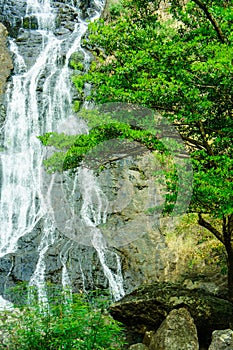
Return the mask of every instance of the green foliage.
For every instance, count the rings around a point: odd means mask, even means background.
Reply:
[[[137,0],[124,0],[112,10],[112,16],[106,20],[101,19],[89,24],[88,47],[92,47],[95,58],[88,73],[73,77],[73,81],[79,94],[83,94],[84,83],[92,84],[92,92],[89,98],[99,104],[119,102],[142,106],[161,113],[161,115],[176,127],[185,143],[191,157],[194,171],[193,194],[190,211],[199,213],[199,224],[205,227],[217,237],[225,246],[228,256],[228,279],[230,296],[233,301],[233,206],[233,120],[232,116],[233,106],[233,87],[232,83],[233,73],[233,9],[229,0],[191,0],[185,1],[171,0],[166,19],[160,19],[157,10],[161,1]],[[88,135],[79,135],[66,146],[66,141],[54,142],[60,136],[53,134],[46,134],[41,139],[44,144],[56,147],[62,151],[54,154],[45,164],[53,171],[76,168],[92,150],[100,144],[111,139],[138,141],[151,150],[166,152],[166,148],[158,140],[149,119],[142,117],[136,124],[132,123],[129,115],[120,115],[115,119],[108,115],[97,114],[93,117],[87,113],[87,119],[92,127]],[[168,211],[172,210],[178,194],[177,184],[183,185],[178,177],[179,168],[167,170],[166,178]],[[217,221],[221,219],[221,229]],[[214,224],[210,217],[215,219]]]
[[[233,104],[232,88],[233,68],[232,23],[233,11],[228,1],[189,1],[184,5],[178,0],[171,1],[170,16],[165,20],[159,20],[157,12],[159,1],[138,0],[134,1],[126,0],[114,5],[117,10],[111,21],[98,20],[89,24],[89,46],[100,47],[90,70],[87,74],[75,76],[73,80],[78,92],[82,93],[85,81],[93,85],[91,98],[101,104],[107,102],[127,102],[158,110],[177,127],[183,139],[186,143],[193,162],[194,172],[194,193],[190,210],[211,214],[217,217],[233,214],[233,186],[232,182],[233,168],[232,160],[233,120],[232,116]],[[118,116],[116,121],[110,115],[91,112],[85,114],[91,128],[89,134],[70,138],[64,135],[46,134],[41,139],[44,144],[53,146],[63,151],[54,153],[54,155],[44,163],[51,171],[68,169],[77,167],[87,154],[102,142],[113,138],[134,140],[140,142],[149,149],[165,150],[158,142],[149,123],[137,121],[137,128],[132,126],[130,116]],[[174,173],[168,181],[170,198],[175,200],[174,183],[177,178]]]
[[[124,343],[124,337],[122,325],[111,318],[105,311],[106,305],[106,298],[92,298],[90,302],[86,296],[80,294],[70,295],[67,291],[52,293],[50,289],[49,308],[41,307],[40,303],[35,301],[9,312],[1,312],[2,325],[1,330],[5,335],[4,340],[4,344],[0,345],[0,349],[19,350],[39,350],[43,349],[56,350],[60,349],[97,350],[106,350],[121,349]]]
[[[82,75],[75,75],[77,76],[73,76],[72,79],[73,82],[79,94],[81,95],[83,94],[84,84],[84,79]]]
[[[190,277],[190,272],[194,281],[195,280],[194,276],[198,276],[197,280],[201,276],[209,276],[221,273],[222,275],[226,275],[227,268],[226,253],[224,245],[220,242],[207,230],[198,225],[198,219],[197,214],[192,213],[190,214],[185,214],[179,222],[179,223],[174,230],[169,230],[166,234],[166,242],[169,248],[176,253],[178,258],[177,265],[177,270],[184,271],[184,265],[187,269],[185,275]],[[219,220],[218,224],[221,228],[221,223]]]
[[[51,146],[59,150],[53,153],[44,163],[49,172],[68,170],[77,168],[85,158],[85,156],[97,146],[105,141],[114,139],[134,141],[139,142],[147,148],[151,150],[158,150],[166,152],[166,149],[162,143],[153,135],[152,131],[137,128],[126,123],[120,122],[111,118],[108,114],[104,115],[98,113],[98,112],[93,111],[90,113],[87,112],[83,115],[90,121],[89,125],[94,125],[87,135],[85,134],[73,136],[63,134],[51,133],[47,133],[39,137],[44,146]]]
[[[76,61],[72,60],[70,61],[70,65],[73,69],[82,71],[84,70],[84,66],[83,63],[79,62],[74,62]]]
[[[78,52],[74,52],[71,56],[69,63],[69,66],[75,70],[79,71],[83,71],[84,69],[84,56],[83,52],[79,51]]]
[[[89,46],[100,47],[105,54],[97,55],[88,74],[81,77],[82,83],[87,81],[93,85],[92,95],[90,98],[99,103],[115,102],[124,102],[136,104],[160,111],[162,115],[175,124],[187,146],[193,160],[194,174],[194,194],[191,209],[203,213],[210,213],[218,217],[233,214],[232,203],[233,199],[232,170],[233,172],[232,160],[233,120],[232,116],[233,104],[232,88],[233,68],[233,35],[233,9],[229,1],[189,1],[184,5],[180,0],[173,0],[167,11],[171,15],[165,20],[159,20],[156,11],[159,5],[159,1],[152,2],[144,0],[131,1],[127,0],[121,2],[121,13],[107,22],[101,19],[89,25]]]
[[[229,297],[233,300],[233,183],[233,120],[232,116],[233,106],[233,8],[229,0],[170,0],[165,17],[161,17],[157,11],[161,1],[137,0],[123,0],[117,14],[106,21],[102,18],[89,25],[89,47],[93,47],[95,58],[88,73],[79,78],[79,87],[87,82],[93,85],[92,93],[89,98],[100,104],[116,102],[124,102],[142,106],[158,111],[177,128],[191,156],[194,170],[193,193],[190,210],[199,214],[198,222],[216,236],[225,246],[227,253]],[[178,194],[176,185],[178,169],[177,173],[173,172],[167,174],[168,198],[167,203],[171,208]],[[182,186],[182,176],[177,186]],[[217,225],[220,218],[221,228]]]
[[[195,153],[195,158],[192,160],[196,170],[194,174],[195,185],[193,196],[193,206],[197,211],[201,205],[202,212],[211,214],[216,217],[222,217],[225,215],[229,215],[233,214],[232,200],[233,198],[233,160],[230,155],[224,154],[217,154],[212,156],[208,156],[201,151]]]
[[[120,1],[116,1],[110,2],[108,11],[111,19],[117,18],[117,17],[121,15],[122,11],[124,11],[124,8],[122,4],[122,1],[118,0]]]

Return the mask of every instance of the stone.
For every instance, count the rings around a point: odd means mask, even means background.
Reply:
[[[225,329],[227,330],[215,330],[212,334],[212,340],[209,350],[232,350],[233,348],[233,330],[229,329]]]
[[[155,332],[153,331],[146,331],[143,339],[143,344],[145,344],[148,348],[150,344],[151,342],[153,336],[154,338]]]
[[[17,36],[22,23],[22,20],[26,14],[26,10],[27,2],[24,0],[17,0],[17,5],[14,0],[8,0],[6,1],[0,1],[0,22],[4,24],[8,31],[10,36],[16,38]]]
[[[155,178],[153,174],[156,170],[156,164],[154,160],[153,155],[144,149],[138,149],[136,144],[127,142],[127,149],[135,146],[136,152],[144,152],[144,154],[119,160],[100,173],[98,180],[109,202],[107,222],[101,228],[103,234],[110,246],[116,247],[122,260],[125,291],[129,292],[144,283],[151,283],[155,281],[160,281],[163,279],[166,262],[164,258],[164,252],[166,245],[164,237],[159,230],[159,219],[156,214],[151,214],[149,210],[156,205],[162,204],[162,197],[155,185]],[[109,149],[113,149],[116,144],[112,139]]]
[[[12,60],[9,51],[7,47],[7,37],[8,33],[6,28],[5,27],[1,22],[0,25],[0,59],[1,63],[0,68],[0,97],[1,99],[1,95],[4,93],[6,86],[6,81],[9,76],[11,71],[13,67]]]
[[[122,298],[120,301],[111,306],[110,311],[114,318],[122,322],[127,326],[128,332],[144,335],[146,330],[148,331],[157,329],[169,313],[174,309],[185,307],[191,314],[197,327],[199,340],[203,342],[210,341],[213,329],[222,329],[230,327],[233,317],[233,306],[231,302],[215,296],[209,293],[199,290],[190,290],[183,288],[182,284],[160,283],[157,282],[152,284],[139,287],[131,293]]]
[[[75,52],[71,55],[69,63],[69,67],[73,69],[83,71],[84,69],[84,62],[85,58],[84,53],[80,50]]]
[[[156,332],[152,337],[151,342],[149,346],[149,350],[198,350],[199,348],[197,333],[197,330],[193,319],[188,311],[184,308],[172,310]]]
[[[136,343],[138,344],[134,344],[129,347],[129,350],[148,350],[149,348],[147,346],[142,343]]]
[[[3,127],[5,119],[6,110],[6,106],[4,104],[4,94],[6,90],[6,86],[8,78],[10,77],[11,71],[13,67],[12,61],[10,53],[8,49],[7,41],[8,37],[8,32],[5,26],[1,23],[0,24],[0,77],[0,150],[3,150]],[[0,176],[0,181],[1,179],[1,174]]]

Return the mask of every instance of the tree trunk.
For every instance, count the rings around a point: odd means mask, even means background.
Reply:
[[[198,216],[198,223],[205,228],[215,235],[216,238],[221,242],[222,242],[225,247],[227,254],[228,279],[228,297],[233,303],[233,214],[226,216],[223,217],[222,228],[222,233],[218,230],[210,223],[204,219],[201,213],[199,213]]]
[[[224,244],[226,249],[227,255],[228,275],[228,295],[229,299],[233,302],[233,215],[231,215],[227,218],[226,231],[225,235]]]
[[[229,244],[229,246],[225,245],[225,246],[227,253],[227,257],[228,275],[228,295],[229,299],[233,302],[233,248],[232,244]]]
[[[223,33],[219,24],[208,9],[204,2],[201,0],[194,0],[194,1],[204,12],[206,16],[209,20],[213,26],[218,36],[219,40],[223,43],[225,42],[225,38]]]

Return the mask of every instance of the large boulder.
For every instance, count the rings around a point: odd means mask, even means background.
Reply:
[[[210,342],[211,334],[214,329],[224,329],[229,328],[233,318],[233,304],[230,302],[203,291],[199,290],[190,290],[183,288],[182,284],[158,283],[152,283],[154,284],[142,286],[127,295],[118,302],[111,306],[110,311],[114,318],[124,323],[132,334],[143,336],[146,330],[153,330],[157,329],[172,310],[184,307],[189,311],[197,327],[199,339]]]
[[[149,346],[149,350],[198,350],[199,348],[197,333],[197,330],[193,319],[188,311],[184,308],[172,310],[167,317],[162,323],[156,333],[152,336],[151,341]]]

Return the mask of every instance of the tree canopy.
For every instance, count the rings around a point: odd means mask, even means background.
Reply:
[[[101,48],[92,65],[87,75],[77,77],[73,80],[77,84],[87,81],[93,85],[92,96],[95,102],[102,103],[117,101],[133,103],[157,110],[177,127],[191,154],[195,171],[195,183],[193,201],[193,205],[199,213],[208,213],[221,218],[225,215],[233,214],[232,200],[233,196],[232,171],[233,159],[232,155],[233,127],[232,113],[233,109],[232,87],[233,69],[233,49],[232,45],[233,35],[233,11],[229,1],[188,1],[184,3],[177,0],[171,2],[171,7],[166,8],[167,14],[162,19],[157,12],[159,1],[124,1],[119,4],[118,13],[114,7],[114,15],[107,23],[103,18],[89,25],[89,44],[95,53],[96,46]]]

